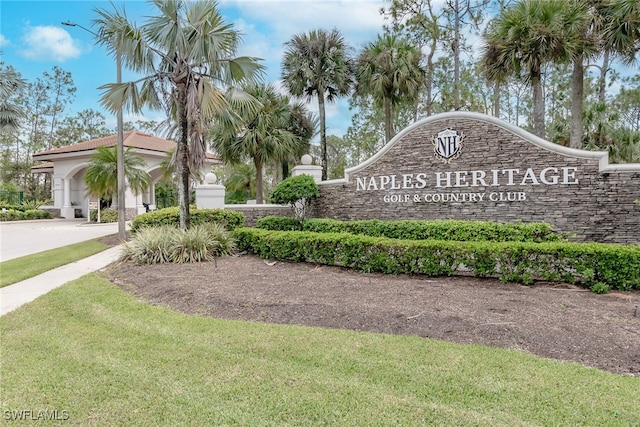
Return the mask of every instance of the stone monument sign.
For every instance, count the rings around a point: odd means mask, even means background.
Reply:
[[[315,216],[339,219],[449,219],[538,222],[548,222],[557,230],[575,233],[576,240],[640,244],[640,206],[634,203],[640,196],[640,164],[609,164],[608,153],[572,149],[546,141],[522,129],[492,117],[470,112],[453,112],[432,116],[407,127],[371,158],[361,164],[346,170],[344,179],[320,182],[321,197],[315,207]]]

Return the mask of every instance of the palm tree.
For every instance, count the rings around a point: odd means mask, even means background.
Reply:
[[[640,48],[640,2],[633,0],[618,0],[614,1],[594,0],[595,5],[592,9],[595,16],[594,18],[596,29],[602,35],[601,48],[603,59],[602,65],[598,66],[600,73],[598,84],[598,102],[604,105],[605,101],[606,77],[610,69],[609,65],[612,58],[618,57],[627,65],[632,65],[636,60],[636,55]]]
[[[287,153],[284,158],[280,159],[282,167],[282,180],[286,179],[289,175],[289,167],[291,163],[298,163],[302,155],[310,153],[310,141],[316,135],[318,127],[318,121],[317,116],[309,112],[305,104],[301,102],[289,100],[290,116],[290,122],[288,128],[291,132],[300,137],[298,141],[297,145],[291,153]]]
[[[595,56],[598,52],[598,37],[594,30],[593,13],[587,2],[576,0],[572,0],[568,6],[565,18],[565,35],[564,39],[565,49],[570,50],[573,57],[571,115],[571,120],[569,146],[573,148],[582,148],[583,142],[583,115],[584,93],[584,61]]]
[[[14,131],[18,129],[20,118],[24,115],[24,111],[12,100],[26,87],[26,82],[17,71],[10,66],[6,67],[0,62],[0,129],[4,132]]]
[[[605,49],[615,52],[623,59],[626,64],[631,64],[636,62],[636,55],[640,50],[640,2],[637,0],[616,0],[611,2],[603,2],[603,11],[609,19],[604,30]]]
[[[306,96],[309,100],[315,96],[317,97],[319,110],[322,175],[323,180],[327,179],[326,117],[325,101],[333,102],[340,96],[346,95],[350,92],[353,81],[353,65],[348,53],[349,48],[340,32],[336,28],[329,32],[319,29],[305,34],[294,35],[291,40],[285,43],[286,48],[282,65],[282,75],[283,83],[291,94],[295,96]]]
[[[262,108],[256,112],[248,111],[237,111],[236,114],[241,117],[241,125],[223,121],[214,126],[211,133],[212,148],[228,163],[239,163],[249,158],[253,161],[256,172],[256,204],[263,204],[263,166],[270,162],[276,161],[280,162],[299,150],[299,145],[303,140],[303,136],[296,134],[292,128],[293,112],[288,97],[278,94],[273,85],[254,85],[244,85],[243,90],[260,102]]]
[[[578,36],[588,17],[581,13],[578,2],[562,0],[523,0],[508,8],[492,22],[489,30],[485,37],[482,58],[483,68],[489,81],[500,81],[510,75],[518,77],[524,75],[532,87],[533,103],[533,118],[534,134],[545,138],[545,107],[542,86],[543,67],[547,62],[555,61],[560,63],[575,62],[580,56],[583,46]]]
[[[234,165],[224,183],[227,194],[231,200],[238,200],[243,203],[248,199],[255,197],[256,191],[256,174],[254,166],[248,163],[238,163],[240,164]]]
[[[113,200],[117,193],[117,148],[115,147],[98,147],[95,153],[91,156],[90,165],[86,173],[84,178],[89,194],[94,197],[103,197]],[[134,153],[128,148],[124,153],[123,159],[125,175],[129,187],[134,194],[139,194],[148,188],[151,182],[151,176],[144,170],[146,163],[142,157]],[[116,205],[122,201],[116,201]]]
[[[242,81],[252,81],[259,77],[263,68],[255,57],[234,57],[240,38],[239,33],[229,24],[225,23],[217,9],[217,2],[210,0],[191,2],[176,0],[152,0],[159,14],[152,16],[140,27],[128,21],[124,10],[112,12],[97,9],[99,17],[94,22],[99,28],[100,42],[106,45],[114,54],[119,55],[126,66],[144,77],[132,82],[106,84],[101,87],[104,91],[101,100],[102,104],[115,113],[124,106],[133,112],[140,112],[144,107],[164,109],[175,124],[177,144],[175,159],[179,181],[180,226],[183,230],[189,226],[189,192],[191,181],[205,160],[206,144],[204,138],[205,126],[215,115],[231,106],[237,109],[250,109],[258,107],[255,100],[234,88]],[[234,116],[228,116],[225,120],[233,120]]]
[[[419,94],[419,89],[423,85],[426,72],[420,64],[422,54],[419,49],[403,39],[391,34],[383,34],[375,42],[367,44],[357,59],[356,66],[356,93],[363,96],[371,94],[377,107],[384,107],[385,133],[386,142],[390,141],[395,134],[392,121],[393,109],[402,102],[412,102],[416,100]]]

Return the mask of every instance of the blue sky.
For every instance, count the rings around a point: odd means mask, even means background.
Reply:
[[[93,36],[79,27],[64,26],[60,23],[70,21],[90,29],[95,7],[112,10],[111,2],[86,0],[70,1],[13,1],[0,0],[0,48],[3,62],[14,67],[30,82],[56,66],[71,73],[77,90],[75,100],[69,111],[70,115],[89,108],[101,111],[107,118],[109,127],[113,128],[115,120],[98,104],[100,92],[97,88],[103,84],[115,81],[116,69],[114,59],[101,47],[95,45]],[[276,82],[280,77],[280,65],[285,43],[292,35],[319,28],[340,30],[349,44],[358,51],[366,42],[375,40],[377,34],[382,32],[383,19],[378,11],[384,2],[380,0],[222,0],[217,4],[224,18],[243,34],[243,42],[237,54],[256,56],[264,59],[263,63],[267,68],[267,82]],[[342,136],[350,124],[351,114],[345,101],[327,107],[328,133]],[[119,9],[123,4],[130,20],[142,23],[148,15],[153,14],[153,6],[144,1],[113,1]],[[161,118],[160,113],[150,112],[144,115],[149,119]],[[123,80],[128,81],[136,77],[123,70]],[[131,115],[124,120],[135,120]],[[315,111],[315,102],[309,106]]]

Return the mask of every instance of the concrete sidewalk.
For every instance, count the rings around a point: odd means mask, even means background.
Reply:
[[[26,280],[5,287],[0,289],[0,316],[8,313],[26,303],[68,282],[95,271],[99,270],[116,261],[121,251],[121,246],[115,246],[99,253],[72,263],[62,266]]]

